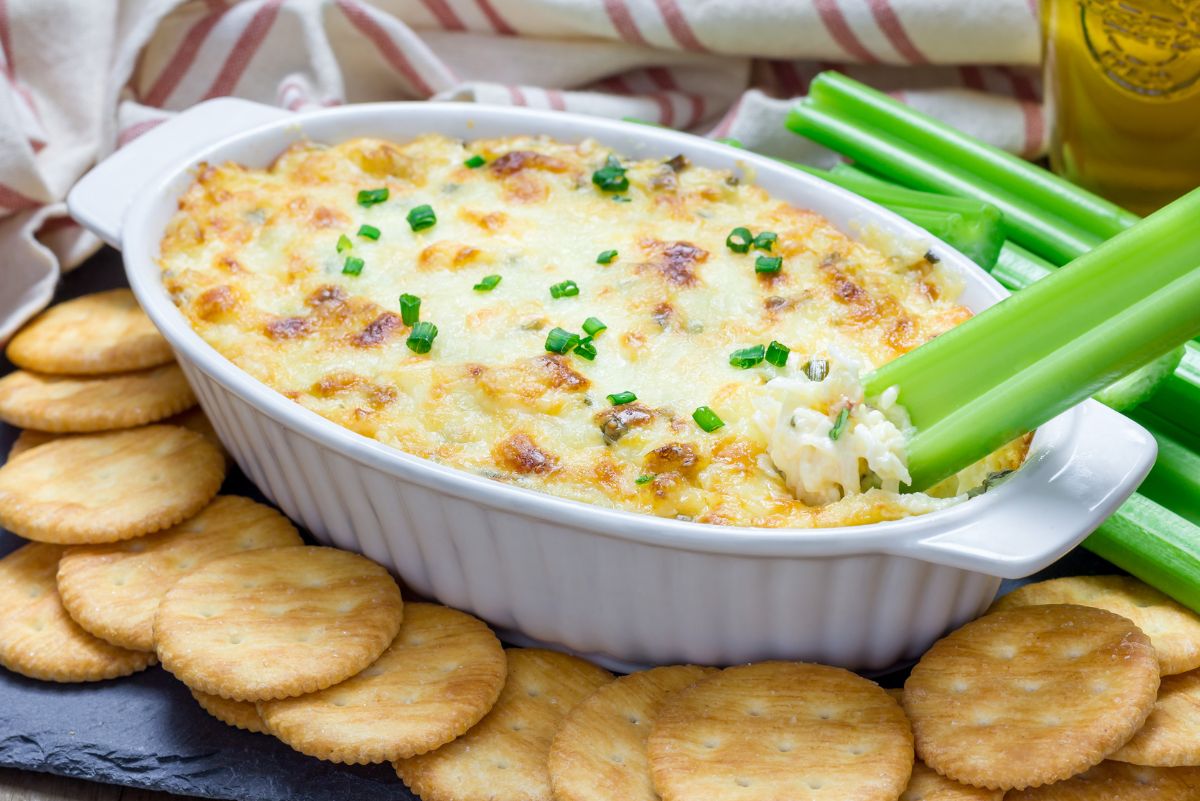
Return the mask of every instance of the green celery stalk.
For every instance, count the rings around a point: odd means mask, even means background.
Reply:
[[[1065,263],[1099,245],[1103,238],[1072,224],[1047,214],[1013,191],[983,183],[961,166],[932,154],[914,149],[911,145],[888,132],[866,127],[843,115],[818,108],[807,100],[791,108],[786,125],[792,130],[851,158],[875,172],[911,188],[938,193],[976,198],[997,207],[1002,212],[1004,229],[1008,238],[1057,264]]]
[[[1004,242],[1000,211],[994,207],[981,201],[913,190],[838,169],[827,171],[797,163],[782,161],[790,166],[821,178],[881,205],[919,226],[961,252],[987,270],[994,265]]]
[[[1057,267],[1027,250],[1010,242],[1006,242],[999,252],[997,262],[990,272],[1005,288],[1013,291],[1021,290],[1050,275]]]
[[[1200,611],[1200,527],[1140,494],[1135,494],[1082,543],[1084,547],[1162,591],[1193,610]]]
[[[823,72],[812,81],[809,92],[814,104],[822,110],[835,110],[855,120],[864,127],[887,131],[894,136],[960,167],[981,181],[1012,192],[1033,207],[1104,239],[1109,238],[1138,222],[1138,216],[1050,172],[968,135],[857,81],[835,72]]]
[[[1148,477],[1139,488],[1139,492],[1195,524],[1200,526],[1200,437],[1192,437],[1185,431],[1152,413],[1140,411],[1128,415],[1152,433],[1158,445],[1158,457]]]
[[[1183,357],[1174,374],[1165,380],[1156,394],[1145,403],[1143,408],[1173,422],[1193,435],[1200,436],[1200,344],[1190,342],[1185,344]]]
[[[908,463],[915,490],[923,489],[969,465],[1009,441],[1029,431],[1200,332],[1200,238],[1195,235],[1195,220],[1200,217],[1200,188],[1154,214],[1074,262],[909,353],[873,371],[864,380],[868,397],[877,397],[892,385],[899,388],[899,403],[906,407],[916,430],[908,443]]]

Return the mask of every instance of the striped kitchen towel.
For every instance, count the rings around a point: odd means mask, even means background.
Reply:
[[[66,219],[61,198],[90,164],[182,109],[209,97],[236,95],[297,110],[355,102],[401,99],[454,100],[533,106],[610,117],[632,117],[712,136],[732,136],[765,153],[820,164],[832,155],[784,131],[781,122],[792,99],[805,94],[813,74],[835,67],[1007,150],[1031,156],[1044,152],[1046,133],[1037,74],[1039,47],[1036,0],[86,0],[0,0],[0,248],[0,342],[48,301],[60,271],[75,266],[97,247],[96,240]]]

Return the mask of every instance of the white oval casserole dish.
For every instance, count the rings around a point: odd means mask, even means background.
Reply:
[[[1090,400],[1039,429],[1026,464],[1010,480],[979,498],[929,515],[865,526],[806,530],[721,527],[610,510],[510,486],[400,452],[340,427],[278,394],[234,366],[197,336],[164,291],[156,259],[164,227],[201,161],[265,166],[297,139],[331,142],[367,135],[402,140],[430,132],[468,139],[539,133],[570,142],[591,136],[629,158],[684,156],[698,164],[734,170],[784,201],[819,212],[847,232],[867,225],[901,237],[928,237],[913,225],[855,195],[760,156],[673,131],[554,112],[448,103],[402,103],[353,106],[296,115],[245,101],[222,99],[201,104],[144,135],[84,176],[67,199],[73,217],[122,250],[130,283],[143,307],[171,344],[204,409],[237,462],[264,493],[323,542],[361,552],[395,570],[416,591],[479,615],[518,641],[544,643],[579,652],[615,668],[676,661],[723,665],[780,656],[875,671],[915,657],[944,632],[983,612],[1003,578],[1035,573],[1071,549],[1135,490],[1156,456],[1153,439],[1136,424]],[[978,312],[1008,294],[989,276],[956,251],[938,243],[934,251],[965,280],[962,302]]]

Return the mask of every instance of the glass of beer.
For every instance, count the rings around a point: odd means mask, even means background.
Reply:
[[[1046,92],[1054,122],[1050,156],[1053,169],[1071,180],[1143,215],[1200,186],[1200,0],[1041,0],[1046,40],[1045,62]]]

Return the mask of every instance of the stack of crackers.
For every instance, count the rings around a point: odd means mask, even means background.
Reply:
[[[283,514],[248,499],[218,495],[226,459],[197,412],[183,426],[160,423],[194,403],[166,347],[127,294],[118,290],[52,308],[14,338],[7,353],[22,370],[0,380],[0,419],[29,427],[0,471],[0,524],[31,541],[0,561],[0,665],[48,681],[91,681],[126,675],[160,661],[216,717],[234,726],[273,735],[302,753],[341,764],[392,762],[398,775],[426,801],[993,801],[1200,800],[1200,617],[1132,578],[1078,576],[1028,585],[1001,599],[988,614],[940,640],[920,659],[903,689],[887,690],[847,670],[808,663],[766,662],[721,669],[688,665],[662,667],[618,677],[577,657],[541,649],[504,649],[486,624],[468,614],[435,604],[406,602],[389,572],[362,556],[305,544]]]

